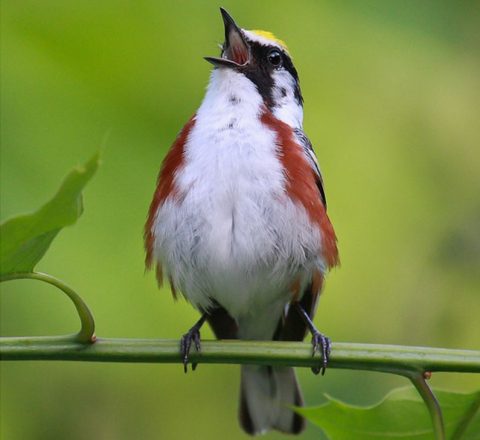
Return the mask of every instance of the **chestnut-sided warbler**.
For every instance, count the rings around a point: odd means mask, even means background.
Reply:
[[[174,297],[179,292],[202,314],[201,318],[181,339],[181,353],[186,371],[191,344],[200,351],[200,327],[207,320],[217,338],[226,339],[302,341],[308,329],[312,332],[313,353],[322,351],[322,363],[314,372],[324,371],[328,361],[330,341],[316,330],[312,321],[325,273],[339,262],[335,233],[326,212],[326,201],[321,174],[312,146],[302,129],[303,101],[297,73],[285,44],[268,32],[241,30],[225,10],[220,9],[226,30],[220,58],[205,57],[214,66],[206,94],[201,106],[180,132],[163,162],[145,228],[146,266],[155,265],[159,283],[167,275]],[[291,406],[302,406],[302,399],[293,368],[243,365],[241,377],[240,422],[247,433],[256,434],[272,429],[296,434],[304,428],[304,419],[293,411]]]

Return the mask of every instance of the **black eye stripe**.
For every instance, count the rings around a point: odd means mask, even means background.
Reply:
[[[251,62],[242,69],[242,73],[254,83],[268,108],[272,108],[275,105],[273,93],[274,85],[273,75],[275,70],[285,70],[294,78],[294,86],[293,95],[298,104],[302,106],[303,99],[301,94],[297,72],[289,55],[279,47],[271,45],[267,46],[251,40],[247,40],[250,46],[251,54]],[[276,51],[280,54],[281,62],[279,66],[275,66],[268,60],[268,56],[272,51]]]

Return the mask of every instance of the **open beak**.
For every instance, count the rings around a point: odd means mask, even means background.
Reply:
[[[225,41],[221,58],[215,57],[205,57],[206,60],[217,67],[228,67],[237,68],[245,65],[249,62],[250,56],[250,49],[240,28],[236,24],[232,17],[228,13],[225,9],[220,8],[225,28]]]

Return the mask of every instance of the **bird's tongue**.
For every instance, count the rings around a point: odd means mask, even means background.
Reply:
[[[249,58],[249,53],[248,48],[239,32],[235,29],[232,29],[229,33],[228,42],[228,46],[225,52],[225,56],[232,61],[240,65],[247,63]]]

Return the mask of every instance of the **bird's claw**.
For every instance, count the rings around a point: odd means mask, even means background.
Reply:
[[[312,336],[312,356],[315,356],[316,352],[321,353],[322,358],[321,361],[322,361],[321,366],[316,366],[311,368],[312,372],[317,375],[317,374],[321,373],[322,377],[324,375],[329,361],[331,343],[330,339],[319,332],[315,331]]]
[[[197,352],[201,352],[200,333],[198,328],[192,327],[187,333],[182,336],[180,344],[180,349],[184,367],[184,372],[187,373],[188,362],[189,360],[189,355],[192,344],[193,343]],[[192,363],[192,372],[196,369],[198,363]]]

